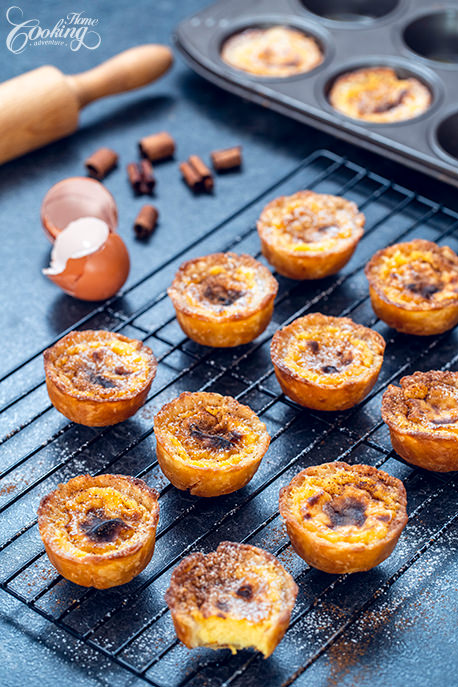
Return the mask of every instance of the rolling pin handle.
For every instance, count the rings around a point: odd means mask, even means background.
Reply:
[[[119,54],[90,70],[79,74],[65,76],[66,80],[75,92],[78,100],[80,109],[97,99],[141,87],[155,80],[168,70],[173,61],[173,56],[168,46],[150,44],[135,47]]]

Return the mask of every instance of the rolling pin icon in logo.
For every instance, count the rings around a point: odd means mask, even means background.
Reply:
[[[17,6],[10,6],[6,12],[6,18],[9,24],[13,27],[9,32],[6,39],[6,46],[12,53],[17,54],[22,52],[30,45],[38,46],[43,45],[52,45],[68,47],[74,52],[84,47],[91,50],[98,48],[101,42],[101,35],[94,29],[99,23],[99,19],[85,16],[85,12],[70,12],[64,17],[59,18],[52,27],[42,27],[38,18],[24,19],[23,10]]]

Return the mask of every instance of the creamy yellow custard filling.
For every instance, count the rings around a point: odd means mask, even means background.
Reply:
[[[413,375],[401,379],[401,387],[390,386],[385,393],[383,401],[383,413],[384,419],[400,431],[426,432],[431,433],[435,438],[452,436],[456,438],[458,434],[458,373],[454,372],[431,371],[426,373],[418,372]]]
[[[294,29],[282,26],[277,26],[267,29],[249,29],[232,36],[224,43],[221,55],[225,62],[236,68],[256,75],[282,77],[311,70],[320,64],[323,59],[322,52],[317,42],[312,38]]]
[[[263,237],[267,240],[282,249],[294,252],[298,254],[307,253],[329,252],[339,248],[342,242],[362,233],[360,217],[356,206],[351,202],[339,197],[309,192],[298,192],[290,196],[280,198],[266,206],[261,216],[263,223]]]
[[[436,251],[430,250],[421,243],[417,246],[415,241],[410,244],[399,244],[388,249],[382,254],[372,272],[373,278],[376,282],[376,288],[382,292],[386,299],[399,304],[412,307],[419,306],[434,307],[445,306],[450,302],[456,302],[458,295],[458,259],[448,247],[442,248],[436,246]]]
[[[184,301],[187,307],[192,309],[193,313],[205,313],[210,310],[214,316],[224,316],[233,315],[244,311],[248,308],[258,307],[264,296],[263,284],[264,280],[260,278],[255,269],[243,266],[238,266],[228,270],[223,265],[216,265],[209,268],[208,273],[204,276],[191,274],[186,276],[183,283]]]
[[[116,551],[122,552],[125,547],[130,547],[137,542],[141,543],[144,533],[148,531],[151,525],[151,512],[135,499],[111,487],[93,486],[68,495],[53,510],[53,529],[52,540],[59,550],[81,558],[88,554],[104,555]]]
[[[295,332],[294,336],[290,336],[285,346],[283,362],[286,367],[305,380],[325,385],[344,384],[353,379],[367,373],[373,365],[375,356],[370,341],[362,339],[354,329],[343,324],[326,324],[326,326],[309,326],[304,330]]]
[[[265,433],[265,426],[255,417],[251,420],[237,413],[231,404],[227,405],[223,401],[220,407],[210,404],[196,404],[194,408],[174,413],[168,413],[166,424],[164,428],[164,437],[173,449],[175,457],[181,458],[184,462],[195,465],[215,464],[221,467],[238,464],[256,455],[261,433]]]
[[[431,101],[431,94],[428,88],[417,79],[413,78],[400,79],[392,68],[384,67],[377,67],[357,70],[339,77],[331,88],[330,95],[331,104],[338,110],[351,117],[376,122],[392,122],[406,120],[417,116],[429,108]]]
[[[390,526],[398,511],[397,493],[388,490],[384,484],[367,477],[362,477],[343,470],[338,470],[328,475],[308,476],[291,490],[289,498],[289,506],[292,514],[301,527],[322,539],[335,543],[342,542],[368,544],[384,538],[387,534]]]
[[[240,255],[228,252],[208,255],[185,263],[181,266],[168,292],[177,308],[187,314],[205,319],[209,318],[215,322],[235,319],[244,319],[255,313],[275,297],[278,285],[268,269],[249,255]]]
[[[84,339],[71,344],[64,348],[53,361],[53,366],[64,391],[78,391],[78,395],[90,397],[95,394],[103,398],[112,398],[135,392],[147,382],[151,375],[151,355],[148,349],[142,348],[138,341],[133,340],[129,341],[120,340],[114,336],[99,336],[96,331],[93,337]]]

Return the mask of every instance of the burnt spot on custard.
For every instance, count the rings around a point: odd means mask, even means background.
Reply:
[[[102,362],[105,356],[105,353],[106,349],[104,348],[98,348],[94,350],[93,350],[91,354],[91,357],[93,361],[97,363]]]
[[[366,520],[366,505],[360,501],[353,497],[346,497],[342,498],[337,498],[327,502],[323,506],[323,512],[328,516],[330,525],[328,525],[331,529],[351,525],[358,527],[362,527]]]
[[[342,366],[347,366],[353,362],[353,354],[349,351],[339,351],[338,350],[337,355],[339,358],[339,364]]]
[[[382,514],[377,516],[377,519],[382,522],[388,522],[392,519],[391,518],[390,514],[386,513],[388,514]]]
[[[253,596],[253,589],[251,585],[249,584],[243,584],[236,592],[237,596],[246,600],[251,600]]]
[[[224,306],[230,306],[244,295],[244,291],[231,287],[225,285],[221,280],[216,277],[209,277],[204,280],[202,292],[203,298],[215,305]]]
[[[119,384],[119,380],[108,377],[104,371],[104,362],[106,359],[106,353],[105,349],[97,349],[91,353],[91,361],[86,364],[82,373],[89,382],[89,383],[105,389],[110,389],[117,388]],[[118,363],[113,370],[114,374],[120,377],[124,377],[131,374],[131,371],[121,363]]]
[[[313,508],[317,504],[324,493],[322,489],[311,496],[307,498],[306,502],[301,508],[301,513],[303,520],[309,520],[313,517],[309,511],[309,508]]]
[[[391,110],[401,105],[404,98],[408,92],[406,89],[402,89],[396,96],[393,94],[387,94],[386,98],[373,107],[362,107],[362,114],[371,113],[383,113]]]
[[[324,374],[332,374],[339,373],[342,368],[350,365],[353,361],[353,354],[347,350],[329,350],[328,346],[320,346],[319,342],[315,340],[310,340],[306,342],[307,348],[305,352],[317,357],[310,361],[313,367],[318,366],[320,371]]]
[[[191,436],[199,441],[206,448],[217,450],[221,449],[226,450],[233,448],[236,443],[240,440],[242,436],[239,432],[231,430],[217,430],[209,428],[202,428],[197,424],[190,424],[189,429]]]
[[[331,238],[339,232],[339,227],[335,224],[328,224],[316,225],[317,220],[315,215],[308,208],[302,207],[291,210],[283,219],[284,230],[292,238],[302,243],[311,243],[320,242],[327,238]]]
[[[307,502],[310,506],[314,506],[319,500],[323,493],[322,491],[321,491],[314,494],[312,496],[308,497]]]
[[[105,389],[116,388],[117,384],[115,381],[108,378],[103,375],[93,371],[89,371],[87,376],[90,383],[101,387]]]
[[[298,67],[301,63],[300,55],[296,56],[292,55],[286,59],[281,56],[278,51],[271,46],[267,46],[265,49],[259,52],[259,58],[263,61],[268,65],[279,66],[286,67],[287,66]]]
[[[211,450],[231,450],[241,440],[243,435],[237,431],[229,428],[227,417],[222,417],[205,409],[190,419],[189,423],[187,428],[190,436],[194,439],[204,448]]]
[[[216,602],[216,607],[220,610],[224,612],[228,612],[229,610],[229,604],[225,601],[218,599]],[[224,615],[220,615],[219,617],[225,617]]]
[[[435,294],[440,291],[441,291],[443,287],[442,283],[436,285],[431,283],[419,281],[417,282],[411,282],[406,284],[406,288],[413,293],[419,295],[423,298],[428,300]]]
[[[107,519],[101,512],[88,512],[88,519],[81,523],[80,527],[84,534],[95,543],[113,543],[120,536],[121,532],[132,528],[120,518],[111,518]]]
[[[125,366],[120,364],[115,367],[114,371],[117,375],[121,376],[125,376],[131,374],[131,371],[126,368]]]
[[[325,365],[321,367],[321,371],[326,374],[331,374],[339,372],[338,368],[336,366],[332,365]]]

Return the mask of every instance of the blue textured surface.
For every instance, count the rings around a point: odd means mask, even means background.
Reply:
[[[225,93],[192,74],[178,58],[173,70],[161,81],[141,91],[101,101],[83,112],[79,134],[0,168],[1,228],[1,331],[9,345],[2,349],[0,369],[3,373],[26,358],[88,312],[91,306],[68,298],[42,276],[39,270],[47,263],[50,247],[39,224],[40,203],[47,189],[59,179],[84,172],[83,159],[102,144],[115,148],[121,156],[120,168],[108,177],[106,184],[119,203],[120,233],[127,242],[133,262],[128,286],[175,253],[180,244],[197,238],[292,169],[307,153],[324,145],[380,173],[453,206],[455,194],[445,187]],[[452,673],[457,660],[456,629],[457,621],[456,528],[448,531],[445,542],[431,548],[350,626],[350,630],[320,656],[296,684],[345,685],[458,684]],[[67,12],[83,9],[100,20],[101,46],[93,52],[29,46],[21,55],[11,55],[4,45],[7,32],[3,6],[0,27],[1,79],[5,79],[49,62],[69,73],[81,71],[123,49],[142,42],[170,42],[170,32],[183,17],[200,9],[201,0],[117,2],[102,1],[77,7],[71,2],[29,2],[20,4],[28,17],[38,17],[45,27]],[[140,685],[145,684],[41,618],[19,602],[0,591],[0,685],[40,685]],[[317,611],[295,626],[292,641],[267,662],[256,661],[245,671],[242,685],[280,684],[283,673],[294,671],[350,618],[356,605],[386,579],[455,512],[457,497],[454,486],[446,486],[445,498],[418,516],[405,543],[387,565],[365,576],[355,576],[340,597],[338,584],[324,599]],[[195,198],[180,180],[176,162],[158,164],[156,203],[162,216],[156,233],[146,245],[136,242],[130,226],[144,199],[132,197],[123,167],[137,156],[136,144],[142,134],[167,129],[177,138],[179,161],[193,152],[205,156],[212,149],[240,143],[244,146],[244,172],[219,177],[214,195]],[[28,437],[34,444],[62,426],[61,417],[46,417]],[[428,495],[437,485],[437,478],[413,476],[411,488],[413,509],[417,495]],[[379,411],[369,403],[366,411],[349,421],[356,434],[364,432]],[[314,572],[302,588],[302,600],[325,589],[326,576]],[[198,684],[219,685],[226,676],[219,666],[213,675],[211,666]],[[441,344],[442,362],[456,353],[456,338],[452,334]],[[315,421],[296,428],[289,441],[299,443],[303,434],[314,436]],[[139,429],[128,422],[111,440],[117,445]],[[136,305],[134,292],[117,305],[118,311],[128,314]],[[377,463],[381,455],[375,448],[357,459]],[[343,436],[339,447],[328,444],[328,459],[334,458],[347,440]],[[411,470],[394,461],[392,469],[408,477]],[[184,352],[176,359],[174,373],[187,363]],[[135,472],[135,452],[122,468]],[[25,451],[28,445],[11,443],[12,451]],[[29,401],[38,406],[45,401],[38,394]],[[288,416],[270,419],[273,425],[286,422]],[[171,662],[168,678],[181,671]],[[381,429],[377,441],[383,447],[387,441]],[[139,321],[139,326],[154,327],[154,321]],[[391,227],[381,227],[389,241]],[[127,611],[126,627],[134,620]],[[5,385],[8,398],[15,391]],[[247,656],[236,657],[242,665]],[[363,310],[358,321],[367,319]],[[263,500],[256,507],[262,512]]]

